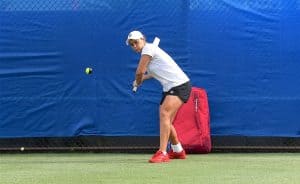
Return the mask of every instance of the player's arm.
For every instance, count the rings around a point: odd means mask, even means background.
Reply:
[[[144,75],[145,74],[150,61],[152,57],[148,55],[142,55],[139,62],[136,72],[135,81],[136,79],[136,84],[139,85],[143,82],[143,80],[147,78],[144,78]],[[149,76],[151,75],[147,76],[147,77],[151,77]]]

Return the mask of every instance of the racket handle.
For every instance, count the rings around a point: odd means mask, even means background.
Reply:
[[[155,37],[153,41],[153,44],[157,46],[159,45],[160,39],[157,37]]]

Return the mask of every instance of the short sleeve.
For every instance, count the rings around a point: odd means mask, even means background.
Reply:
[[[155,52],[155,48],[152,44],[148,44],[148,42],[143,48],[141,54],[142,55],[148,55],[152,57],[153,57]]]

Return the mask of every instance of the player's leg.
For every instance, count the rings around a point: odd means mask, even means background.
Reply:
[[[171,126],[170,133],[170,137],[169,137],[171,144],[171,148],[168,153],[169,154],[169,158],[174,159],[184,159],[186,158],[186,154],[178,138],[176,130],[172,124]],[[174,89],[176,96],[178,96],[182,101],[183,102],[187,102],[188,99],[190,95],[191,90],[191,86],[189,82],[177,87]],[[173,117],[172,118],[171,122],[173,123],[174,120],[176,116],[177,110]]]
[[[174,120],[176,116],[178,109],[172,117],[171,120],[171,126],[169,140],[171,143],[172,144],[174,145],[179,143],[179,139],[178,139],[176,130],[173,125]]]
[[[186,158],[186,154],[185,151],[182,146],[178,138],[177,133],[175,127],[171,124],[170,135],[169,139],[171,143],[171,148],[168,152],[168,155],[170,159],[184,159]],[[176,112],[171,121],[173,123],[174,120],[177,112]]]
[[[170,137],[169,138],[172,145],[175,145],[179,143],[179,140],[177,136],[177,133],[173,125],[171,125],[170,133]]]
[[[178,138],[176,130],[173,125],[171,125],[170,138],[171,145],[171,149],[168,151],[168,155],[170,159],[184,159],[186,158],[186,154],[185,151],[182,146]]]
[[[183,102],[177,96],[167,95],[164,100],[163,104],[160,107],[160,151],[166,151],[167,146],[170,134],[172,128],[172,121],[174,118],[178,109],[179,109]],[[176,130],[174,129],[172,130],[172,131]],[[173,135],[175,133],[171,134]]]
[[[172,122],[172,120],[176,114],[177,110],[179,109],[183,102],[181,101],[179,97],[171,95],[166,95],[160,107],[160,146],[159,151],[148,161],[153,162],[163,162],[168,161],[168,156],[166,153],[167,146],[171,130]]]

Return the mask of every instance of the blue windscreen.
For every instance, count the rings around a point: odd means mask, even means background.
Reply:
[[[300,3],[296,0],[249,0],[245,1],[231,0],[212,1],[208,0],[173,0],[161,1],[131,0],[125,1],[103,0],[0,0],[0,137],[50,137],[92,135],[115,136],[150,136],[159,134],[159,121],[158,110],[162,90],[160,84],[153,80],[146,81],[138,90],[136,94],[132,94],[131,87],[140,55],[133,52],[125,43],[128,33],[133,30],[139,30],[145,34],[150,43],[156,35],[161,39],[160,46],[171,55],[191,79],[193,85],[207,90],[211,117],[211,134],[216,135],[275,136],[300,137],[299,113],[300,101],[300,30]],[[94,72],[90,75],[85,74],[85,67],[92,67]]]

